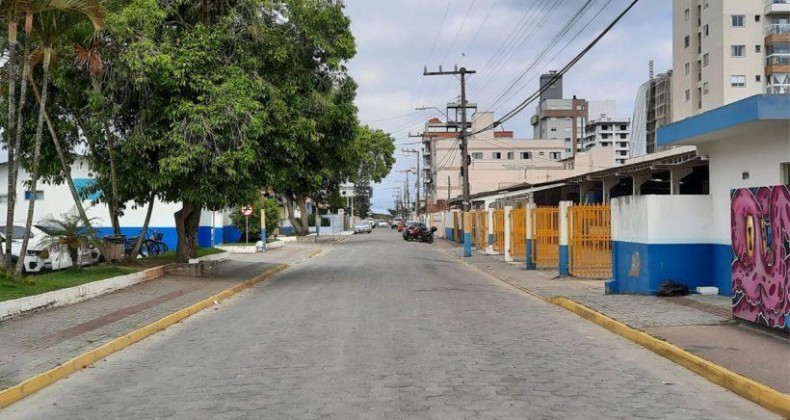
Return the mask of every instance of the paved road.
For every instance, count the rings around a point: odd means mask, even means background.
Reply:
[[[129,348],[0,412],[2,419],[127,418],[227,419],[231,418],[444,419],[555,419],[575,418],[768,419],[777,417],[672,363],[566,311],[516,291],[444,256],[431,245],[404,243],[391,231],[379,228],[370,235],[355,236],[320,257],[301,264],[223,304]]]

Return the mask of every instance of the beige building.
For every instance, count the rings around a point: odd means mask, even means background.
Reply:
[[[672,102],[673,122],[758,94],[790,94],[790,0],[673,0],[673,65]]]
[[[470,182],[470,193],[475,194],[525,183],[537,183],[559,179],[598,168],[614,166],[614,158],[610,149],[594,148],[590,151],[577,154],[576,159],[563,160],[565,145],[564,139],[539,140],[513,138],[513,132],[489,130],[472,136],[468,141]],[[463,178],[461,174],[462,159],[458,137],[457,124],[448,124],[437,119],[433,119],[427,123],[423,134],[424,156],[423,176],[426,206],[430,212],[443,208],[448,200],[462,195]],[[487,126],[495,120],[491,112],[478,112],[472,118],[471,131]]]

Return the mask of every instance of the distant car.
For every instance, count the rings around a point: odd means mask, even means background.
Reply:
[[[368,233],[368,234],[372,232],[372,228],[370,224],[366,221],[361,221],[363,222],[359,222],[354,225],[354,232],[355,234],[362,233]]]
[[[380,221],[377,223],[378,227],[388,227],[389,224],[385,221]]]
[[[399,228],[400,224],[402,223],[402,219],[398,218],[394,219],[393,219],[390,224],[391,228],[394,229]],[[399,230],[400,232],[400,229]]]

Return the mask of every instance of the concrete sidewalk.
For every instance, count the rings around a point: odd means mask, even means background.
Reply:
[[[464,258],[462,248],[444,241],[437,241],[445,252],[490,275],[544,299],[559,296],[568,298],[625,324],[673,344],[712,362],[786,394],[790,394],[790,342],[787,334],[782,334],[734,320],[731,314],[731,298],[724,296],[708,296],[694,295],[683,297],[666,298],[636,295],[605,295],[603,280],[583,280],[568,278],[559,278],[557,271],[526,270],[523,262],[507,263],[502,256],[474,252],[472,257]]]
[[[262,254],[231,254],[230,260],[221,264],[218,275],[210,278],[204,278],[168,275],[115,292],[75,304],[32,314],[0,323],[0,342],[3,350],[0,354],[0,390],[12,386],[115,339],[231,287],[281,264],[293,264],[306,258],[324,246],[313,244],[288,244],[288,246]]]

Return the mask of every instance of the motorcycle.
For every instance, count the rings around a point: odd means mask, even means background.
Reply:
[[[433,243],[434,239],[434,233],[437,229],[436,227],[432,227],[429,229],[424,226],[420,227],[416,227],[408,229],[404,231],[403,236],[404,240],[409,241],[417,241],[427,243]]]

